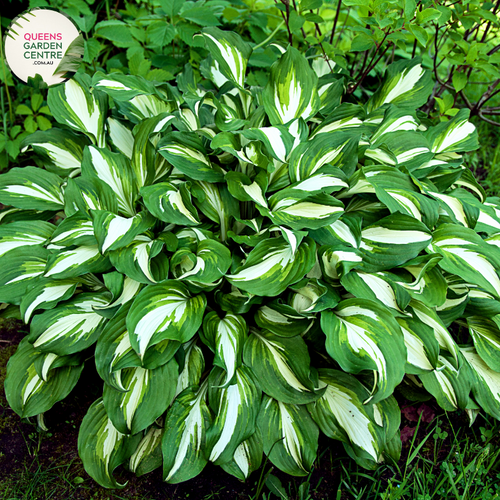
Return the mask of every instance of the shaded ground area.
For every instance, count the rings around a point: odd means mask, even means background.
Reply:
[[[49,432],[37,431],[36,419],[24,422],[8,407],[3,390],[7,359],[15,352],[18,342],[27,333],[20,322],[0,320],[0,500],[66,500],[70,498],[77,500],[95,499],[164,500],[254,499],[261,480],[272,467],[268,462],[261,477],[261,471],[255,472],[247,483],[242,483],[217,467],[210,465],[195,479],[178,485],[163,484],[160,469],[139,479],[121,467],[114,473],[122,483],[129,481],[125,489],[113,491],[99,487],[86,473],[77,453],[77,440],[79,426],[90,404],[102,394],[102,383],[89,360],[77,386],[66,400],[59,403],[44,416]],[[456,479],[457,494],[461,495],[467,484],[456,475],[461,471],[454,451],[457,444],[466,448],[468,444],[478,442],[476,455],[472,454],[468,461],[476,460],[490,440],[498,448],[498,429],[482,422],[482,430],[469,430],[465,413],[451,413],[446,416],[442,410],[430,403],[413,404],[401,398],[403,453],[398,466],[385,465],[371,472],[359,467],[346,454],[341,443],[324,437],[320,439],[319,459],[309,478],[291,478],[273,467],[272,473],[280,479],[289,497],[298,500],[370,498],[412,498],[424,500],[431,498],[457,498],[452,489],[449,497],[445,494],[447,471]],[[442,492],[437,497],[405,496],[405,481],[415,481],[412,474],[423,473],[431,488],[440,477],[444,477]],[[495,481],[496,457],[494,463],[480,477],[485,496],[476,497],[486,500],[496,498],[494,487],[489,494],[489,482]],[[462,433],[458,441],[453,435],[452,429]],[[265,486],[262,490],[269,498],[269,491]],[[425,440],[416,455],[415,449]]]

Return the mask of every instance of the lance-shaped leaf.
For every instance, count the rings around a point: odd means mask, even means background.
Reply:
[[[292,182],[303,181],[302,187],[296,187],[304,190],[313,183],[311,176],[319,171],[325,175],[315,178],[314,184],[321,186],[319,188],[332,186],[338,189],[345,187],[349,187],[344,179],[339,179],[335,182],[326,175],[337,171],[329,166],[336,166],[348,172],[354,167],[357,161],[357,145],[358,141],[349,133],[338,132],[334,134],[319,134],[309,141],[300,144],[293,151],[290,156],[289,165],[289,172]]]
[[[358,448],[367,454],[368,458],[376,462],[380,461],[380,437],[374,417],[373,405],[364,405],[363,401],[368,398],[369,393],[357,379],[353,376],[337,370],[321,369],[319,374],[320,378],[320,385],[327,388],[320,399],[308,406],[310,413],[322,432],[330,438],[340,440]]]
[[[159,417],[164,413],[174,398],[178,374],[178,363],[173,359],[167,363],[153,370],[145,369],[141,367],[127,368],[120,371],[122,386],[126,392],[120,391],[107,385],[104,386],[103,399],[106,411],[115,428],[120,432],[126,434],[136,434],[150,426]]]
[[[171,257],[171,269],[176,279],[189,281],[195,283],[210,284],[221,278],[228,270],[231,264],[231,254],[228,248],[221,243],[215,240],[206,238],[198,244],[195,254],[185,247],[180,249]]]
[[[303,278],[311,269],[315,262],[315,243],[309,238],[305,238],[294,253],[290,244],[284,238],[280,237],[267,240],[260,243],[251,251],[243,266],[237,269],[235,273],[226,277],[234,285],[242,290],[261,296],[276,296],[283,292],[287,287]]]
[[[339,218],[344,213],[344,207],[341,201],[325,193],[304,197],[304,193],[297,193],[297,191],[290,189],[279,191],[269,199],[270,211],[259,206],[258,208],[262,215],[267,215],[275,224],[287,226],[297,231],[304,229],[317,229],[329,225]]]
[[[212,27],[202,29],[202,35],[205,41],[205,44],[213,59],[217,64],[218,70],[224,77],[231,81],[242,90],[245,83],[245,77],[247,62],[252,51],[250,45],[242,40],[238,34]]]
[[[288,338],[278,336],[266,331],[259,332],[253,331],[245,343],[243,355],[244,363],[251,368],[264,392],[278,400],[291,404],[305,404],[316,400],[322,392],[316,392],[313,383],[310,378],[310,360],[306,345],[300,336]]]
[[[78,437],[78,452],[87,473],[102,486],[109,488],[122,488],[126,485],[119,484],[112,475],[114,470],[121,464],[127,461],[133,453],[141,439],[141,435],[130,436],[117,431],[107,415],[102,398],[98,398],[90,407],[81,424]]]
[[[64,194],[65,208],[65,213],[68,217],[73,216],[78,212],[82,215],[87,215],[89,218],[90,210],[100,209],[112,211],[114,213],[118,213],[118,202],[115,193],[107,186],[98,182],[94,182],[90,179],[85,179],[81,177],[73,179],[68,177]]]
[[[440,406],[447,411],[453,411],[457,409],[465,409],[468,403],[470,390],[472,385],[472,378],[468,369],[468,365],[461,360],[462,366],[458,369],[453,366],[447,358],[443,356],[439,356],[436,370],[419,375],[419,377],[427,391],[433,395]]]
[[[111,262],[116,269],[130,278],[140,283],[147,284],[152,284],[163,281],[167,278],[169,267],[168,257],[162,251],[165,242],[158,240],[153,240],[146,235],[138,235],[128,246],[109,253],[109,257]]]
[[[301,315],[308,317],[315,317],[314,313],[320,312],[324,310],[334,308],[340,300],[340,296],[333,288],[317,279],[305,279],[289,288],[295,292],[289,296],[289,304]]]
[[[39,358],[47,358],[53,354],[44,354],[36,351],[28,339],[24,338],[19,345],[15,354],[10,358],[7,368],[7,375],[5,381],[5,392],[9,405],[22,418],[31,417],[47,411],[57,402],[65,398],[71,391],[76,384],[83,368],[83,364],[76,366],[68,366],[52,369],[46,381],[36,372],[35,363]]]
[[[322,275],[328,280],[337,280],[352,269],[360,266],[363,260],[362,256],[358,250],[350,247],[337,244],[332,246],[322,246],[318,251],[318,257]]]
[[[128,218],[119,216],[107,211],[95,211],[93,214],[93,222],[94,232],[99,245],[99,249],[102,254],[122,248],[128,245],[140,234],[144,232],[154,224],[154,218],[146,211],[141,212],[133,217]]]
[[[404,340],[400,327],[390,312],[384,307],[373,301],[364,299],[348,299],[341,302],[334,311],[324,311],[321,316],[321,327],[326,336],[326,348],[329,355],[339,363],[343,370],[352,373],[358,373],[363,370],[373,370],[375,374],[375,379],[370,400],[374,403],[382,400],[392,394],[395,387],[402,381],[407,355]]]
[[[416,257],[432,241],[432,235],[425,225],[412,217],[397,213],[384,218],[362,230],[360,249],[363,254],[363,266],[366,271],[373,272],[388,269],[402,264]]]
[[[484,410],[496,418],[500,418],[500,374],[490,368],[478,354],[473,347],[468,348],[462,348],[461,352],[466,360],[473,373],[472,386],[472,391],[477,401]]]
[[[413,312],[413,315],[417,317],[420,321],[431,328],[434,332],[435,337],[441,348],[445,349],[453,356],[455,367],[458,367],[458,356],[457,358],[458,349],[457,345],[446,327],[433,308],[428,307],[417,300],[412,300],[410,303],[410,307]]]
[[[257,427],[255,433],[244,441],[237,447],[232,460],[220,465],[225,471],[243,481],[249,477],[250,473],[258,469],[261,464],[263,452],[263,447],[262,438]]]
[[[55,280],[39,278],[32,286],[28,287],[26,294],[23,295],[20,305],[21,316],[25,323],[28,323],[34,311],[41,309],[51,309],[57,305],[60,301],[64,301],[72,297],[78,284],[77,280]]]
[[[195,180],[211,182],[219,182],[223,180],[223,172],[221,168],[212,164],[200,139],[193,132],[191,136],[188,133],[174,132],[165,135],[158,145],[158,151],[167,161],[181,172],[190,178]]]
[[[48,93],[47,102],[53,116],[60,123],[77,131],[85,133],[91,140],[95,144],[99,147],[105,147],[105,129],[104,124],[107,111],[107,96],[98,92],[92,92],[90,89],[90,77],[83,73],[76,73],[74,77],[62,85],[55,86],[50,88]]]
[[[431,72],[423,69],[419,59],[415,58],[410,61],[402,60],[390,65],[387,70],[384,84],[374,93],[368,102],[368,112],[372,111],[388,103],[397,104],[400,108],[416,109],[426,103],[433,86]]]
[[[318,444],[319,431],[304,405],[287,404],[264,396],[258,418],[257,423],[263,439],[264,451],[274,465],[288,474],[296,476],[306,476],[310,471],[316,456]]]
[[[407,352],[407,365],[405,371],[409,374],[419,374],[436,369],[440,346],[435,333],[434,329],[427,324],[419,320],[417,315],[414,317],[398,317],[397,321],[403,333]]]
[[[434,233],[431,247],[436,252],[442,255],[443,259],[439,262],[439,266],[446,271],[459,276],[469,283],[476,284],[499,299],[500,295],[500,279],[497,272],[500,267],[500,259],[495,248],[489,245],[473,230],[454,224],[441,224]]]
[[[109,260],[101,255],[97,246],[81,246],[68,249],[51,255],[48,260],[46,270],[44,276],[59,279],[76,277],[88,273],[105,272],[110,266]]]
[[[471,336],[474,342],[475,349],[484,362],[494,371],[500,372],[500,330],[497,323],[498,317],[491,319],[478,316],[472,316],[467,318],[467,322]]]
[[[132,159],[132,153],[135,139],[130,129],[125,126],[122,122],[114,118],[110,117],[107,120],[108,128],[108,132],[112,142],[117,149],[130,159]]]
[[[188,388],[177,397],[167,415],[165,422],[165,431],[162,441],[163,465],[163,479],[170,483],[178,483],[193,478],[202,471],[207,462],[204,451],[207,430],[211,422],[210,412],[206,404],[207,383],[206,382],[199,388]]]
[[[0,203],[18,208],[30,210],[61,210],[64,204],[62,190],[61,188],[62,180],[59,176],[36,167],[27,167],[23,168],[14,168],[5,173],[0,176]]]
[[[277,160],[283,162],[287,161],[288,156],[294,146],[294,136],[289,132],[289,127],[279,125],[271,127],[252,128],[241,130],[239,133],[249,140],[257,140],[262,142],[270,155]]]
[[[253,181],[246,175],[240,172],[235,172],[231,171],[226,175],[225,180],[227,182],[229,191],[233,197],[241,201],[251,201],[263,207],[267,208],[268,204],[264,194],[267,188],[267,177],[264,172],[259,173]]]
[[[158,137],[160,133],[166,129],[175,116],[169,113],[162,113],[162,114],[145,120],[139,123],[134,130],[133,150],[131,148],[131,154],[132,166],[135,172],[139,188],[150,183],[156,178],[156,171],[155,167],[157,160],[155,157],[155,150],[153,144],[152,139]]]
[[[14,304],[19,304],[25,293],[29,284],[34,283],[34,278],[41,276],[44,272],[47,262],[48,251],[39,246],[27,246],[8,253],[2,259],[3,266],[0,269],[0,302],[4,302]]]
[[[270,331],[278,336],[287,337],[293,337],[305,333],[311,324],[311,320],[299,313],[291,306],[277,302],[273,302],[259,308],[255,315],[255,321],[260,328]]]
[[[204,311],[206,306],[206,297],[202,294],[191,296],[188,289],[183,283],[173,280],[168,280],[161,284],[148,286],[140,292],[134,301],[127,317],[127,326],[132,346],[142,360],[148,347],[167,339],[184,343],[191,339],[201,325]]]
[[[249,369],[245,367],[240,367],[235,371],[234,384],[218,389],[225,376],[223,370],[214,369],[211,375],[212,379],[210,385],[212,389],[209,393],[211,405],[215,410],[215,419],[212,426],[207,431],[206,449],[209,460],[217,464],[225,463],[232,459],[237,448],[243,441],[251,436],[255,430],[255,423],[260,406],[261,398],[261,392],[254,382]]]
[[[135,213],[135,199],[137,195],[136,181],[135,176],[128,159],[122,155],[117,153],[113,153],[108,150],[91,146],[84,149],[82,168],[82,177],[90,179],[95,179],[107,186],[114,192],[118,201],[118,206],[121,213],[127,216],[132,217]]]
[[[226,371],[226,378],[222,384],[226,387],[233,377],[238,366],[240,366],[243,347],[247,334],[247,326],[243,317],[229,313],[222,320],[214,310],[206,315],[203,324],[203,335],[202,340],[208,345],[215,355],[214,364],[221,367]]]
[[[91,293],[79,294],[79,295],[69,302],[64,303],[53,309],[36,316],[31,323],[29,339],[33,344],[35,348],[43,352],[52,352],[61,356],[78,352],[92,345],[97,339],[106,320],[92,309],[93,307],[106,304],[108,300]]]
[[[24,221],[22,222],[14,222],[0,226],[0,257],[12,250],[27,246],[44,245],[51,236],[55,228],[53,224],[43,221]]]
[[[198,386],[205,368],[205,362],[203,352],[197,344],[196,338],[182,345],[184,352],[184,366],[178,377],[176,392],[176,396],[189,387]]]
[[[218,224],[220,228],[220,236],[222,241],[226,241],[231,219],[239,216],[239,204],[230,194],[227,187],[223,185],[219,185],[207,182],[198,181],[192,189],[195,199],[195,204],[205,216]]]
[[[178,186],[166,182],[164,183],[159,183],[141,188],[141,192],[146,206],[151,213],[156,217],[166,222],[186,226],[198,225],[200,222],[196,208],[192,205],[191,195],[186,184],[183,183]]]
[[[128,466],[131,472],[134,472],[138,477],[153,471],[162,466],[161,444],[164,428],[153,424],[139,443],[135,451],[131,457]]]
[[[119,292],[113,292],[112,302],[104,306],[94,306],[95,310],[99,312],[104,316],[109,318],[114,316],[117,310],[120,306],[129,302],[136,296],[141,287],[140,283],[128,277],[129,276],[124,277],[119,273],[110,273],[118,275],[121,281]],[[110,287],[107,285],[109,290],[111,291]]]
[[[147,95],[156,93],[154,84],[142,77],[137,75],[127,75],[117,72],[116,74],[106,75],[101,72],[96,72],[92,79],[92,85],[96,88],[103,91],[115,100],[120,101],[128,101],[139,95]]]
[[[55,173],[64,177],[75,174],[80,171],[84,147],[90,143],[84,136],[77,135],[67,130],[54,128],[44,131],[38,131],[30,135],[24,139],[21,145],[22,149],[30,146],[37,155],[42,158],[45,167]]]
[[[62,247],[69,247],[78,246],[91,247],[97,245],[97,240],[95,239],[92,222],[91,218],[84,213],[79,211],[64,219],[57,227],[53,233],[50,244],[47,248],[52,249],[58,249]]]
[[[475,126],[468,121],[470,111],[466,109],[462,109],[449,121],[441,123],[434,127],[430,128],[427,133],[427,137],[431,146],[432,152],[437,154],[458,152],[471,151],[478,148],[477,133]]]
[[[317,84],[318,80],[316,75],[309,65],[305,57],[295,48],[289,46],[287,50],[276,63],[272,65],[269,81],[262,95],[264,106],[272,125],[285,124],[296,118],[300,117],[305,120],[316,113],[320,105],[320,101],[317,91]]]

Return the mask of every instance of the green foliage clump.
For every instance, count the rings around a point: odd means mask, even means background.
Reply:
[[[40,415],[69,394],[80,377],[84,363],[93,358],[104,384],[103,395],[90,407],[80,429],[78,450],[88,473],[105,487],[119,487],[111,473],[121,463],[140,476],[163,465],[163,479],[174,484],[197,476],[209,460],[242,480],[259,467],[263,454],[279,469],[296,476],[308,475],[316,456],[319,434],[342,441],[348,453],[365,468],[398,459],[401,450],[399,409],[393,394],[397,387],[420,398],[433,397],[446,410],[466,409],[472,421],[480,409],[500,419],[499,302],[500,296],[499,199],[488,198],[462,163],[462,152],[477,149],[477,134],[466,109],[436,127],[416,109],[426,103],[434,84],[418,59],[389,65],[384,82],[363,105],[349,102],[345,95],[345,75],[325,72],[321,59],[310,62],[293,47],[282,49],[265,86],[248,86],[251,46],[234,33],[206,27],[200,36],[211,55],[200,64],[201,78],[187,64],[174,84],[151,82],[139,76],[97,72],[92,79],[84,73],[48,91],[48,107],[60,126],[28,136],[21,147],[31,148],[44,168],[13,169],[0,177],[0,202],[9,206],[1,212],[0,241],[0,298],[31,327],[9,364],[5,387],[9,404],[22,418]]]

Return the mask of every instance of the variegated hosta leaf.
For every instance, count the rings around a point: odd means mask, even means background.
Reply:
[[[74,299],[36,316],[31,323],[29,339],[33,344],[35,348],[43,352],[52,352],[61,356],[81,351],[94,343],[99,336],[106,319],[94,311],[93,307],[107,304],[108,300],[92,293],[78,294]]]
[[[272,125],[285,124],[296,118],[300,117],[305,120],[316,113],[320,105],[320,101],[317,91],[317,77],[304,56],[296,48],[290,47],[271,68],[270,78],[262,96],[265,109]]]
[[[350,373],[358,373],[363,370],[373,370],[375,378],[370,400],[375,403],[391,395],[404,376],[404,371],[407,355],[404,339],[399,326],[390,312],[384,307],[373,301],[364,299],[348,299],[339,303],[334,311],[326,311],[321,314],[321,327],[326,336],[326,348],[329,355],[339,363],[342,369]]]
[[[468,369],[468,365],[461,358],[461,365],[458,369],[453,366],[447,358],[440,356],[438,360],[437,369],[431,372],[419,375],[419,377],[427,391],[433,395],[440,406],[447,411],[453,411],[457,409],[465,409],[468,403],[471,386],[474,387],[472,383],[472,378]]]
[[[290,131],[290,127],[279,125],[271,127],[252,128],[241,130],[239,133],[247,139],[262,142],[269,155],[281,162],[286,162],[288,157],[294,146],[294,138]]]
[[[141,188],[141,194],[148,209],[155,217],[165,222],[187,226],[191,226],[200,224],[199,217],[196,208],[192,205],[191,196],[187,184],[183,183],[177,186],[173,184],[165,182],[166,183],[159,183]]]
[[[234,274],[225,276],[231,283],[240,289],[261,296],[274,296],[280,294],[290,285],[298,281],[311,270],[315,261],[315,243],[309,238],[305,238],[294,253],[290,244],[283,237],[269,239],[260,243],[252,250],[244,263]]]
[[[230,383],[236,371],[237,367],[241,365],[241,359],[243,348],[247,335],[247,326],[244,317],[228,313],[222,320],[214,310],[205,316],[203,323],[203,335],[202,340],[208,345],[215,355],[214,364],[224,369],[226,373],[226,378],[222,383],[225,387]]]
[[[419,374],[436,369],[440,346],[435,333],[434,329],[427,324],[419,320],[417,315],[414,317],[398,317],[396,319],[403,333],[407,352],[407,364],[405,370],[407,374]]]
[[[116,430],[106,413],[102,398],[98,398],[90,407],[81,424],[78,439],[78,452],[87,473],[102,486],[109,488],[122,488],[126,485],[118,484],[112,474],[115,469],[130,458],[141,439],[140,434],[134,436],[123,434]]]
[[[124,277],[119,273],[111,273],[119,276],[121,281],[119,291],[111,293],[113,296],[110,303],[104,306],[94,306],[94,309],[104,316],[109,318],[113,317],[117,310],[120,306],[129,302],[134,298],[141,287],[142,284],[128,277]],[[105,278],[108,275],[104,275]],[[110,288],[107,284],[108,289]]]
[[[126,392],[120,391],[107,385],[104,386],[103,399],[106,411],[115,428],[121,433],[134,435],[147,428],[159,417],[164,413],[174,398],[178,374],[178,363],[172,358],[169,362],[153,370],[145,369],[141,367],[126,368],[120,371],[121,383]]]
[[[263,439],[264,451],[273,464],[284,472],[296,476],[306,476],[310,471],[316,456],[319,432],[317,427],[304,405],[287,404],[273,399],[264,395],[257,423]]]
[[[99,245],[99,249],[102,254],[125,247],[131,243],[136,237],[154,225],[155,219],[148,212],[144,211],[130,218],[122,217],[106,211],[93,211],[93,221],[94,233]]]
[[[316,279],[305,279],[300,282],[289,287],[294,293],[290,295],[289,304],[301,315],[308,317],[315,317],[314,313],[320,312],[327,309],[332,309],[338,304],[340,297],[332,287]]]
[[[20,308],[21,316],[25,323],[28,323],[34,311],[41,309],[51,309],[56,306],[59,302],[64,301],[72,297],[79,282],[75,279],[69,280],[55,280],[39,278],[27,290],[21,299]]]
[[[157,178],[156,166],[158,161],[165,162],[163,158],[155,158],[155,149],[152,140],[154,138],[159,137],[160,133],[165,131],[169,124],[175,117],[169,113],[162,113],[160,115],[141,121],[134,130],[133,150],[131,145],[131,154],[132,166],[135,172],[139,188],[150,183]]]
[[[21,144],[21,148],[31,147],[35,153],[41,157],[44,164],[47,169],[59,175],[64,177],[76,174],[80,171],[84,147],[90,143],[84,136],[77,135],[67,130],[54,128],[44,131],[38,131],[25,138]]]
[[[163,157],[172,165],[185,175],[194,180],[213,182],[219,182],[223,180],[223,175],[224,171],[219,167],[212,164],[200,139],[193,133],[173,132],[164,136],[158,145],[158,150]]]
[[[472,392],[477,401],[486,412],[498,419],[500,418],[500,373],[491,369],[478,354],[473,347],[468,348],[462,348],[461,352],[466,360],[468,365],[473,373],[472,378]]]
[[[251,201],[265,208],[269,207],[265,196],[265,192],[267,188],[267,175],[263,172],[258,174],[253,181],[246,175],[240,172],[236,172],[230,171],[225,177],[229,191],[234,198],[241,201]]]
[[[38,415],[48,410],[57,402],[65,398],[71,391],[76,384],[83,368],[83,364],[76,366],[65,366],[51,370],[45,382],[38,373],[35,367],[35,362],[42,357],[42,362],[49,361],[53,357],[58,357],[51,353],[41,353],[34,348],[27,338],[24,338],[19,345],[17,351],[9,360],[5,382],[5,392],[9,405],[22,418]]]
[[[373,405],[364,405],[363,401],[369,396],[368,392],[356,378],[343,372],[329,369],[321,369],[320,374],[320,385],[327,388],[320,399],[308,406],[310,413],[322,432],[332,439],[338,439],[358,448],[367,454],[367,458],[376,462],[380,461],[381,450],[379,433],[375,421]]]
[[[153,240],[146,235],[139,235],[127,246],[115,251],[110,251],[109,258],[114,267],[120,272],[132,279],[140,283],[147,284],[152,284],[164,281],[168,275],[169,266],[168,257],[162,251],[165,242],[158,240]]]
[[[337,189],[349,187],[345,179],[339,178],[331,178],[328,174],[337,172],[331,166],[337,166],[348,173],[357,162],[357,140],[349,133],[338,132],[334,134],[321,134],[295,148],[290,156],[289,165],[289,172],[292,182],[303,181],[295,188],[307,191],[319,190],[325,188],[332,188]],[[314,173],[324,174],[318,176],[311,179]]]
[[[220,465],[225,471],[243,481],[249,477],[250,473],[258,469],[261,464],[263,452],[263,448],[262,437],[257,427],[255,431],[249,438],[245,440],[237,447],[232,459],[232,460]]]
[[[25,221],[21,222],[12,222],[8,224],[0,226],[0,258],[8,252],[22,247],[38,245],[44,245],[50,238],[55,229],[54,225],[48,222],[42,221]]]
[[[467,323],[477,352],[484,362],[494,371],[500,372],[500,330],[498,324],[498,316],[491,319],[478,316],[472,316],[467,318]]]
[[[139,293],[132,305],[127,318],[127,326],[132,346],[142,360],[148,348],[164,340],[172,340],[184,343],[191,339],[201,325],[204,311],[206,306],[206,299],[204,294],[192,296],[186,286],[181,282],[169,280],[161,284],[148,286]]]
[[[469,283],[476,284],[499,299],[500,295],[500,279],[497,271],[500,267],[500,254],[497,249],[487,243],[473,230],[454,224],[442,224],[434,232],[431,246],[433,251],[442,255],[443,259],[439,262],[439,266],[446,271],[459,276]]]
[[[432,241],[432,235],[425,225],[412,217],[397,213],[384,218],[362,230],[360,249],[363,254],[363,266],[366,271],[373,272],[388,269],[402,264],[416,257]]]
[[[2,257],[2,265],[0,269],[0,302],[4,302],[12,304],[19,304],[25,293],[29,285],[34,283],[33,279],[44,274],[47,263],[47,259],[49,252],[40,246],[28,246],[20,248],[13,252],[8,253]]]
[[[101,72],[96,72],[92,80],[92,86],[104,92],[117,101],[127,101],[132,99],[137,96],[143,95],[147,95],[155,93],[155,87],[151,82],[140,76],[125,75],[119,72],[110,75],[106,75]]]
[[[202,29],[202,35],[205,41],[205,44],[213,59],[217,63],[218,71],[226,78],[242,89],[244,87],[247,62],[252,51],[250,45],[242,40],[240,36],[235,33],[224,31],[214,27],[211,27]]]
[[[164,427],[159,427],[153,424],[139,443],[131,458],[130,456],[129,467],[130,471],[135,473],[137,476],[141,476],[161,467],[162,463],[161,446],[161,442],[164,430]]]
[[[122,122],[115,118],[109,117],[107,120],[108,132],[112,142],[116,148],[128,158],[132,160],[132,153],[135,139],[130,129],[125,126]]]
[[[72,247],[77,246],[92,247],[97,245],[97,241],[94,235],[93,226],[91,218],[84,213],[79,211],[66,218],[58,225],[53,233],[48,249],[58,249],[64,247]]]
[[[259,308],[255,315],[255,321],[261,329],[268,330],[279,336],[286,337],[292,337],[305,333],[311,324],[311,320],[299,313],[292,307],[284,304],[276,303],[270,303]]]
[[[203,373],[205,368],[205,362],[203,352],[197,344],[196,338],[182,345],[182,348],[184,352],[184,366],[181,371],[178,378],[176,392],[176,396],[189,387],[199,385]]]
[[[415,58],[410,61],[402,60],[390,65],[387,70],[384,84],[373,95],[368,102],[368,111],[372,111],[386,104],[396,104],[400,107],[412,110],[416,109],[426,103],[433,87],[433,83],[431,77],[431,71],[423,69],[419,59]]]
[[[457,354],[458,352],[458,347],[448,330],[444,325],[442,321],[437,314],[435,310],[416,300],[412,300],[410,303],[410,309],[413,313],[413,316],[429,327],[434,331],[434,335],[439,344],[440,348],[444,349],[450,353],[452,357],[452,362],[456,368],[459,362]]]
[[[324,193],[309,196],[302,192],[299,195],[296,190],[289,189],[285,189],[269,198],[270,211],[259,206],[258,208],[262,215],[267,215],[275,224],[287,226],[297,231],[304,229],[317,229],[331,224],[341,216],[345,210],[342,202],[334,197]]]
[[[68,178],[64,193],[65,213],[68,217],[74,216],[76,214],[89,216],[91,210],[96,210],[100,209],[118,213],[118,201],[114,192],[107,186],[99,182],[95,182],[91,179],[86,179],[79,176],[74,179]]]
[[[14,168],[5,173],[0,176],[0,203],[18,208],[30,210],[52,210],[56,211],[62,209],[64,203],[61,185],[63,181],[59,176],[36,167],[26,167],[24,168]]]
[[[121,154],[113,153],[108,150],[91,146],[86,148],[85,147],[82,164],[82,177],[89,179],[96,179],[102,185],[107,186],[115,195],[117,199],[120,212],[125,216],[132,217],[135,213],[135,201],[137,194],[136,179],[129,160]]]
[[[211,423],[211,416],[205,400],[208,386],[206,382],[199,387],[188,388],[177,397],[167,414],[165,422],[165,431],[162,441],[163,465],[163,479],[170,483],[178,483],[192,478],[199,474],[207,463],[204,452],[206,439],[206,433]]]
[[[217,464],[225,463],[232,459],[239,445],[253,434],[255,430],[255,423],[260,406],[261,398],[261,391],[255,384],[252,378],[250,370],[246,367],[240,367],[235,371],[234,384],[219,388],[226,376],[223,370],[215,368],[211,375],[209,396],[211,405],[215,410],[215,419],[212,426],[207,431],[206,449],[209,460]]]
[[[475,126],[468,121],[469,115],[469,110],[463,108],[449,121],[441,123],[434,127],[430,128],[427,133],[427,137],[434,153],[438,154],[458,152],[471,151],[478,148],[477,133]]]
[[[239,204],[230,194],[227,187],[219,184],[219,185],[213,183],[198,181],[192,189],[195,199],[195,203],[201,212],[210,219],[218,224],[220,228],[220,236],[222,241],[226,241],[231,219],[239,216]]]
[[[53,254],[49,256],[44,276],[58,279],[78,277],[86,273],[93,273],[104,272],[110,268],[109,260],[101,255],[97,245],[93,246],[80,246],[66,249]]]
[[[221,243],[215,240],[206,238],[199,242],[195,253],[186,248],[181,248],[172,256],[170,264],[173,274],[177,280],[183,280],[194,283],[211,284],[223,277],[228,270],[231,264],[231,254],[228,248]]]
[[[243,354],[244,363],[252,369],[263,391],[278,400],[291,404],[305,404],[314,401],[320,397],[321,391],[317,392],[310,377],[310,360],[306,345],[300,336],[288,338],[278,336],[266,331],[258,332],[254,330],[245,342]]]
[[[107,99],[105,95],[98,92],[92,92],[90,89],[90,77],[83,73],[76,73],[73,78],[62,85],[55,86],[50,88],[47,99],[48,105],[55,119],[61,124],[80,132],[84,132],[91,140],[95,144],[99,147],[105,147],[105,122],[107,110]]]

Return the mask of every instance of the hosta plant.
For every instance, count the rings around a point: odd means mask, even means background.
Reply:
[[[344,75],[325,73],[321,60],[309,61],[293,47],[283,48],[265,88],[248,87],[246,66],[252,49],[235,34],[208,27],[201,35],[209,54],[198,75],[187,65],[174,86],[116,73],[81,75],[49,91],[48,106],[61,127],[30,135],[23,147],[31,148],[39,166],[14,169],[0,177],[0,202],[5,204],[0,229],[0,298],[8,315],[16,308],[31,330],[9,362],[5,389],[10,406],[22,417],[40,416],[71,392],[85,364],[94,364],[103,382],[103,395],[89,408],[79,431],[79,452],[88,473],[105,487],[119,487],[112,471],[121,464],[140,475],[162,466],[164,480],[175,484],[198,475],[209,460],[242,480],[260,466],[264,453],[277,468],[294,475],[308,475],[316,456],[320,432],[343,443],[350,456],[369,469],[381,461],[398,460],[400,412],[393,391],[420,398],[433,397],[445,410],[466,409],[471,419],[482,410],[500,419],[500,199],[489,199],[462,163],[461,153],[478,147],[476,133],[465,111],[434,127],[419,111],[432,89],[432,80],[417,60],[397,62],[387,68],[385,83],[364,103],[343,102]]]

